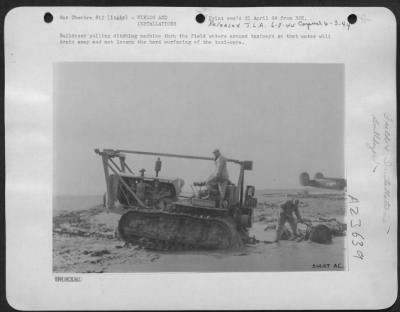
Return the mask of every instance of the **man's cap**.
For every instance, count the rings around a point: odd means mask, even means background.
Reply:
[[[220,153],[219,149],[217,148],[213,150],[213,153]]]

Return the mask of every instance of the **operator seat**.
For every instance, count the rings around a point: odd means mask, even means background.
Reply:
[[[231,183],[229,180],[228,185],[225,186],[225,192],[224,201],[225,199],[228,203],[228,207],[230,207],[238,202],[239,202],[239,196],[236,185]]]

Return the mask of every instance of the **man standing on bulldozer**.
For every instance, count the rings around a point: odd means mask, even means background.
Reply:
[[[225,196],[225,192],[229,181],[229,176],[227,168],[227,160],[220,152],[218,148],[213,151],[215,164],[216,168],[214,173],[208,178],[206,182],[206,186],[209,192],[209,194],[213,194],[217,188],[219,194],[220,202],[219,206],[222,207]]]
[[[291,239],[295,239],[299,236],[297,230],[297,222],[304,222],[300,214],[298,206],[299,206],[299,199],[292,199],[287,201],[280,206],[281,210],[279,219],[279,223],[277,231],[276,241],[277,243],[280,239],[283,232],[286,222],[288,222],[292,230],[292,235]],[[295,219],[294,214],[296,217]]]

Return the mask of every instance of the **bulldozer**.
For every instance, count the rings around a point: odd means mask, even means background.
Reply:
[[[239,166],[239,176],[236,184],[229,181],[225,187],[223,198],[219,192],[208,192],[208,196],[204,197],[203,183],[194,182],[190,185],[195,194],[188,196],[183,194],[182,190],[184,183],[183,179],[163,177],[159,176],[162,164],[161,157],[169,157],[201,161],[214,161],[214,158],[197,156],[147,152],[141,151],[105,149],[95,149],[95,153],[101,156],[105,176],[106,190],[103,203],[108,210],[121,215],[118,225],[119,236],[128,244],[135,244],[139,242],[146,248],[159,250],[224,249],[241,248],[250,240],[249,231],[252,225],[253,210],[257,205],[254,186],[244,184],[244,173],[253,169],[253,162],[227,159],[228,163],[233,163]],[[156,157],[154,169],[155,175],[145,175],[146,169],[132,171],[126,160],[128,154],[132,154]]]

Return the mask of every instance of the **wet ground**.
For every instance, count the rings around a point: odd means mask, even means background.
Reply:
[[[331,244],[320,244],[307,241],[281,241],[277,243],[272,242],[275,238],[280,203],[290,198],[290,194],[281,191],[262,193],[258,194],[259,204],[254,214],[254,223],[250,234],[261,242],[249,245],[240,250],[222,251],[195,251],[169,252],[149,251],[137,246],[126,247],[124,242],[120,241],[115,233],[120,215],[108,212],[100,205],[87,210],[72,211],[59,213],[54,217],[53,246],[53,272],[89,273],[94,272],[232,272],[277,271],[345,270],[345,236],[335,236]],[[302,204],[300,209],[305,219],[312,221],[329,220],[343,222],[345,209],[344,193],[340,192],[320,192],[315,194],[305,193],[291,194],[300,197]]]

